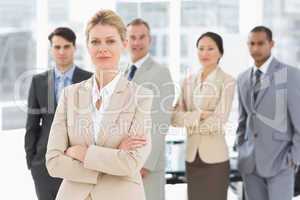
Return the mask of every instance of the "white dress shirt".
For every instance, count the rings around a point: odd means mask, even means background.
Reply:
[[[101,89],[101,91],[100,92],[96,82],[96,78],[94,74],[93,81],[93,88],[92,93],[93,109],[92,113],[93,127],[93,131],[94,140],[95,144],[98,138],[98,135],[101,128],[100,123],[102,119],[105,112],[105,110],[109,103],[112,95],[119,80],[120,76],[120,74],[118,74],[115,78]],[[96,103],[98,99],[101,99],[101,104],[99,110],[96,107]]]
[[[256,70],[258,70],[258,69],[262,72],[261,79],[263,79],[268,70],[269,67],[272,60],[273,60],[273,56],[271,55],[265,62],[264,64],[259,67],[258,67],[254,64],[253,70],[253,74],[255,74]]]
[[[129,66],[135,65],[137,68],[138,70],[144,62],[149,58],[150,54],[148,52],[145,56],[134,63],[130,63],[132,64]]]

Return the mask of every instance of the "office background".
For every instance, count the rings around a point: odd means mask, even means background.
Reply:
[[[68,26],[75,30],[77,37],[77,49],[75,61],[79,66],[92,71],[93,69],[88,57],[86,50],[84,30],[87,19],[98,9],[105,8],[116,10],[123,18],[126,23],[135,18],[140,17],[148,21],[151,27],[152,41],[151,54],[160,62],[168,66],[172,74],[173,80],[177,83],[188,73],[196,71],[200,66],[197,59],[195,43],[198,36],[205,31],[215,31],[222,35],[224,40],[225,52],[221,65],[224,70],[236,77],[242,71],[248,67],[251,63],[246,44],[248,33],[253,26],[262,24],[268,26],[273,30],[275,43],[273,54],[286,63],[299,67],[300,61],[300,0],[294,0],[110,0],[18,0],[0,0],[0,109],[1,153],[4,165],[8,165],[5,169],[15,168],[18,172],[8,171],[4,173],[18,174],[27,173],[24,159],[23,168],[14,165],[6,155],[10,152],[18,158],[23,159],[23,141],[26,110],[26,102],[30,80],[33,74],[47,69],[53,62],[49,54],[49,43],[47,39],[49,32],[58,26]],[[230,146],[233,141],[236,122],[237,103],[235,99],[227,133]],[[128,59],[128,55],[123,55],[121,66],[125,65]],[[171,129],[170,138],[175,137],[177,129]],[[15,186],[7,184],[5,188]],[[5,184],[5,178],[0,184]],[[23,184],[29,183],[25,179]],[[13,180],[7,183],[13,184]],[[4,167],[2,163],[0,169]]]

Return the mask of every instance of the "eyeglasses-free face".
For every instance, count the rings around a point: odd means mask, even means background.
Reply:
[[[51,54],[54,60],[56,65],[62,68],[66,68],[71,66],[73,64],[75,51],[76,49],[73,43],[68,41],[64,38],[60,36],[53,36],[52,40],[51,41]]]
[[[199,39],[198,48],[198,56],[199,60],[203,67],[212,67],[217,66],[219,61],[222,56],[214,40],[213,40],[209,37],[203,37],[200,41]]]
[[[121,54],[125,51],[127,45],[126,41],[122,41],[119,33],[117,29],[113,26],[107,25],[97,24],[90,30],[89,35],[89,39],[87,43],[88,49],[89,54],[93,63],[98,69],[103,70],[117,70]]]

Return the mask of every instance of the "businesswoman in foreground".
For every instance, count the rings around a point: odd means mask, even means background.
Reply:
[[[198,57],[202,67],[197,74],[188,76],[183,82],[181,86],[181,95],[174,109],[172,117],[172,126],[187,127],[186,165],[188,194],[188,200],[195,200],[204,199],[211,200],[227,200],[227,190],[229,182],[229,163],[228,148],[225,141],[224,132],[224,126],[228,119],[234,94],[235,80],[221,69],[218,64],[223,54],[223,46],[222,39],[218,34],[211,32],[207,32],[199,37],[196,44],[198,51]]]
[[[46,158],[47,168],[51,176],[64,178],[56,199],[61,200],[95,200],[102,199],[117,200],[121,199],[128,200],[145,200],[140,170],[151,150],[150,125],[150,110],[152,102],[152,95],[151,91],[138,86],[124,78],[118,72],[118,65],[121,54],[126,46],[126,28],[120,17],[110,10],[101,10],[95,14],[87,24],[86,32],[88,52],[95,67],[95,73],[92,78],[66,88],[59,102],[50,133]]]

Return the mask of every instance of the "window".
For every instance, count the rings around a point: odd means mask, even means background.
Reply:
[[[169,54],[169,47],[168,49],[169,45],[169,39],[168,35],[163,35],[162,38],[162,52],[161,54],[163,57],[167,57]]]
[[[28,72],[36,68],[36,46],[35,29],[34,24],[36,20],[36,0],[21,1],[15,0],[2,0],[0,3],[0,43],[1,47],[0,56],[0,97],[1,95],[0,104],[0,129],[12,129],[24,127],[24,103],[19,103],[26,100],[29,83],[30,78],[26,77]]]
[[[169,54],[168,50],[169,48],[168,44],[169,44],[168,38],[169,32],[169,2],[159,2],[161,1],[153,2],[145,2],[139,1],[135,2],[117,1],[116,5],[116,9],[117,13],[121,15],[127,25],[131,21],[136,18],[141,18],[148,22],[151,29],[152,41],[150,52],[154,58],[158,60],[158,62],[163,63],[168,63],[168,58]],[[128,58],[126,62],[129,62]]]
[[[66,26],[72,29],[76,34],[77,39],[76,40],[76,49],[74,61],[75,64],[83,68],[87,68],[85,61],[86,61],[86,47],[84,31],[86,20],[85,22],[83,17],[79,22],[76,17],[76,19],[72,18],[72,17],[71,13],[73,8],[76,9],[76,7],[71,7],[71,1],[69,0],[63,0],[65,1],[57,0],[48,0],[48,19],[49,33],[59,26]],[[48,67],[53,67],[55,63],[54,62],[51,56],[49,50],[48,61]],[[45,40],[47,39],[46,37]]]
[[[181,47],[180,58],[181,62],[180,71],[180,75],[179,79],[183,79],[186,73],[198,71],[200,65],[197,58],[197,51],[195,45],[196,41],[201,34],[208,31],[213,31],[219,33],[223,38],[224,42],[230,40],[234,42],[235,40],[231,40],[232,37],[233,36],[239,39],[239,0],[231,0],[227,1],[221,0],[190,0],[186,1],[181,1],[181,28],[180,32],[181,36]],[[231,62],[232,60],[228,61]]]
[[[293,0],[274,1],[270,0],[264,1],[263,12],[263,24],[269,26],[273,32],[274,38],[276,45],[274,49],[274,52],[279,59],[289,64],[296,66],[300,66],[300,59],[299,54],[300,48],[299,44],[300,30],[300,17],[299,12],[300,6],[299,1]]]

